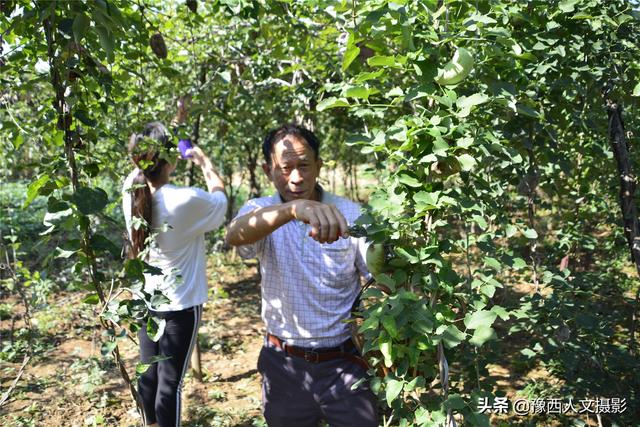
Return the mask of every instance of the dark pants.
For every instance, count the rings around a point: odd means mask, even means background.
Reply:
[[[158,342],[154,342],[148,337],[144,324],[138,335],[140,346],[141,359],[142,363],[151,365],[138,381],[138,391],[142,400],[147,424],[158,423],[160,427],[180,425],[181,397],[182,381],[188,367],[191,352],[197,340],[197,332],[202,312],[202,306],[195,306],[184,310],[171,312],[154,312],[155,316],[166,320],[165,330]],[[152,363],[153,356],[168,356],[168,359]]]
[[[264,416],[269,427],[317,427],[322,419],[332,427],[378,427],[378,421],[376,400],[366,381],[358,386],[355,390],[351,390],[352,385],[360,379],[367,376],[363,367],[345,358],[340,358],[318,363],[306,362],[304,358],[285,355],[283,350],[266,341],[259,356],[258,363],[258,371],[262,374],[263,404]],[[352,349],[354,354],[358,354],[356,349]]]

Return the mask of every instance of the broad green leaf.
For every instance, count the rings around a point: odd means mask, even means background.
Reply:
[[[342,65],[342,71],[343,71],[347,70],[353,61],[357,58],[360,53],[360,48],[356,45],[355,44],[348,47],[345,53]]]
[[[538,238],[538,234],[535,229],[527,228],[527,229],[523,231],[523,235],[529,239],[534,239]]]
[[[50,177],[48,174],[44,174],[39,179],[35,181],[30,184],[27,190],[27,197],[22,207],[24,208],[28,207],[31,203],[39,194],[40,189],[44,186],[50,181]]]
[[[371,92],[371,90],[363,86],[355,86],[357,87],[352,87],[346,90],[345,95],[347,97],[363,99],[368,99],[369,96]]]
[[[138,259],[130,259],[125,262],[125,273],[127,277],[133,280],[144,280],[143,269],[144,271],[144,266],[142,261]]]
[[[634,87],[633,91],[632,96],[636,97],[640,96],[640,82]]]
[[[114,257],[118,258],[121,252],[120,248],[110,240],[104,236],[99,234],[96,234],[91,237],[91,247],[96,251],[107,251]]]
[[[71,199],[81,213],[86,215],[98,213],[108,204],[108,197],[105,191],[99,188],[79,187],[72,196]]]
[[[386,315],[381,317],[381,321],[383,326],[392,338],[397,338],[399,334],[395,319],[392,315]]]
[[[465,408],[466,404],[462,397],[458,394],[451,394],[445,402],[443,402],[443,407],[447,409],[459,410]]]
[[[373,56],[366,61],[371,66],[378,66],[397,67],[401,66],[396,62],[396,57],[392,56]]]
[[[417,188],[422,187],[423,183],[418,180],[412,176],[408,174],[404,173],[402,173],[398,175],[398,179],[401,183],[411,187]]]
[[[565,13],[569,13],[574,11],[575,7],[576,4],[580,3],[581,0],[563,0],[565,1],[561,1],[558,5],[558,8]]]
[[[98,295],[94,293],[92,293],[83,298],[82,301],[83,303],[88,304],[94,305],[99,303],[100,301]]]
[[[494,329],[489,326],[483,325],[477,328],[474,333],[469,342],[477,347],[480,347],[489,340],[496,339],[496,335]]]
[[[386,391],[385,395],[387,403],[390,406],[396,399],[401,392],[403,388],[404,382],[392,379],[386,385]]]
[[[323,100],[317,104],[316,109],[318,111],[323,111],[327,109],[341,107],[347,107],[350,105],[347,100],[343,98],[330,97]]]
[[[463,332],[458,329],[455,325],[451,324],[446,328],[442,334],[442,340],[444,343],[446,348],[452,348],[456,346],[465,339],[467,335]]]
[[[476,93],[470,96],[463,96],[457,99],[456,104],[459,109],[469,108],[486,102],[490,99],[486,94],[480,93]]]
[[[148,318],[146,327],[147,333],[150,339],[154,342],[158,342],[164,332],[166,324],[166,319],[159,319],[152,316]]]
[[[90,20],[88,16],[83,13],[79,13],[75,18],[73,22],[72,31],[73,31],[74,39],[76,43],[80,43],[90,25]]]
[[[135,369],[136,374],[139,375],[144,374],[148,369],[151,365],[152,364],[147,364],[140,362],[136,364]]]
[[[491,326],[494,322],[497,316],[497,314],[491,311],[484,310],[480,310],[473,313],[467,313],[464,319],[464,323],[467,329],[475,329],[481,326]]]
[[[492,313],[493,312],[504,321],[508,320],[510,316],[509,312],[503,307],[499,306],[496,305],[491,308]]]
[[[117,343],[114,341],[107,341],[102,344],[101,349],[101,354],[106,357],[108,355],[116,348]]]
[[[389,338],[387,336],[387,339],[379,341],[379,348],[384,358],[384,363],[386,367],[390,367],[393,365],[392,344]]]
[[[114,58],[114,43],[113,34],[110,33],[108,29],[101,25],[92,27],[92,28],[98,35],[100,44],[106,54],[107,58],[109,62],[113,62]]]
[[[457,159],[460,164],[462,170],[465,171],[469,171],[473,170],[477,163],[475,159],[471,156],[470,155],[465,153],[457,157]]]
[[[420,191],[413,196],[414,201],[417,203],[419,209],[423,210],[436,209],[438,206],[438,200],[440,193],[439,191],[434,192]]]

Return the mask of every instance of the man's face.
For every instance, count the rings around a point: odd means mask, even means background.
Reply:
[[[271,164],[263,164],[263,169],[278,191],[282,199],[286,202],[298,199],[317,199],[318,196],[315,191],[316,184],[322,164],[322,159],[316,159],[314,151],[304,140],[294,135],[287,135],[274,144],[271,154]]]

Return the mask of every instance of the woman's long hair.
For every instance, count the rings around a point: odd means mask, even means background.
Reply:
[[[139,172],[132,182],[131,193],[131,212],[132,224],[130,232],[131,238],[131,250],[128,258],[137,258],[146,247],[152,223],[152,197],[148,181],[154,182],[161,177],[163,169],[168,163],[165,157],[161,155],[162,150],[170,149],[172,146],[167,129],[161,122],[151,122],[146,125],[142,134],[135,134],[131,135],[128,147],[129,155],[138,168]],[[142,220],[143,224],[137,228],[133,226],[135,217]],[[146,144],[150,141],[156,143]]]

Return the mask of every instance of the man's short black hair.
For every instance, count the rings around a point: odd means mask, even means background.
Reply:
[[[268,133],[263,143],[262,149],[265,160],[267,164],[271,164],[271,155],[273,147],[275,144],[287,136],[293,135],[304,140],[311,148],[315,154],[315,158],[318,159],[320,147],[320,141],[313,132],[302,126],[292,123],[284,124]]]

